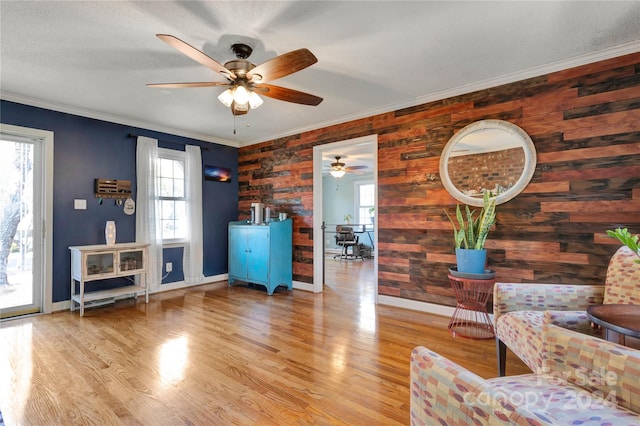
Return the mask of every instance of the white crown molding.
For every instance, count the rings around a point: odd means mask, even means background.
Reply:
[[[248,146],[259,143],[326,127],[394,111],[431,102],[437,101],[490,88],[568,69],[628,54],[640,52],[640,41],[634,41],[610,48],[560,61],[477,82],[448,89],[406,101],[372,109],[365,110],[356,114],[348,115],[336,120],[331,120],[291,130],[271,137],[265,140],[257,140],[241,143],[240,147]]]
[[[128,118],[111,115],[87,109],[80,108],[64,104],[55,103],[35,98],[0,91],[0,99],[26,105],[75,115],[128,126],[180,136],[212,143],[239,148],[238,142],[226,139],[213,137],[209,135],[187,132],[177,129],[160,125],[143,122]]]
[[[610,48],[564,60],[485,80],[444,90],[420,97],[382,107],[364,110],[355,114],[347,115],[340,118],[293,129],[256,140],[240,143],[236,141],[188,132],[181,130],[150,123],[141,122],[128,118],[101,113],[64,104],[60,104],[0,91],[0,99],[52,110],[144,129],[176,135],[232,147],[239,148],[330,126],[436,101],[527,79],[628,54],[640,52],[640,39]]]

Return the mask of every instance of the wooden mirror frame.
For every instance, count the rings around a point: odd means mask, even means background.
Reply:
[[[534,173],[536,165],[536,152],[534,144],[530,137],[523,129],[512,123],[501,120],[482,120],[468,125],[455,134],[448,142],[441,155],[439,169],[442,182],[446,190],[457,200],[471,206],[483,206],[483,201],[482,197],[473,197],[464,193],[452,183],[449,173],[449,159],[454,149],[455,145],[469,135],[476,132],[493,129],[505,132],[512,136],[524,150],[524,166],[521,175],[514,185],[504,192],[500,193],[497,197],[496,203],[499,204],[505,203],[521,193],[530,181]]]

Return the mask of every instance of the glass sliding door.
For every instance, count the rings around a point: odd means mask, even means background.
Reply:
[[[0,135],[0,318],[4,318],[42,311],[44,288],[44,260],[43,253],[44,243],[43,222],[43,151],[44,139],[5,132],[4,126]]]

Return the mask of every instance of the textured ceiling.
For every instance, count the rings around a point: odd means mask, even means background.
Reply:
[[[5,99],[239,147],[278,137],[516,80],[588,62],[640,50],[640,2],[480,2],[396,2],[229,1],[225,2],[169,1],[126,2],[122,1],[30,1],[0,1],[0,95]],[[255,48],[250,60],[256,65],[276,56],[303,47],[312,51],[320,61],[311,67],[272,83],[323,97],[324,101],[316,107],[293,104],[267,98],[261,107],[235,119],[236,135],[233,115],[216,99],[222,88],[173,89],[151,89],[145,83],[193,81],[223,81],[222,77],[155,38],[156,33],[174,34],[222,63],[234,58],[229,45],[242,41]]]

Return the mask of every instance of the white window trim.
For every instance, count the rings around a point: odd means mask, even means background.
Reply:
[[[168,159],[182,162],[184,168],[185,160],[185,152],[171,149],[163,148],[158,148],[158,159]],[[184,247],[188,240],[184,238],[176,238],[172,239],[162,239],[162,244],[163,248],[171,248]]]
[[[373,180],[355,180],[354,183],[354,211],[357,215],[359,214],[360,202],[359,203],[360,198],[360,194],[359,187],[365,185],[374,185],[374,203],[371,207],[376,207],[375,202],[376,198],[376,194],[375,181]],[[360,223],[359,216],[353,219]],[[371,225],[367,220],[367,223],[362,223],[362,225]]]

